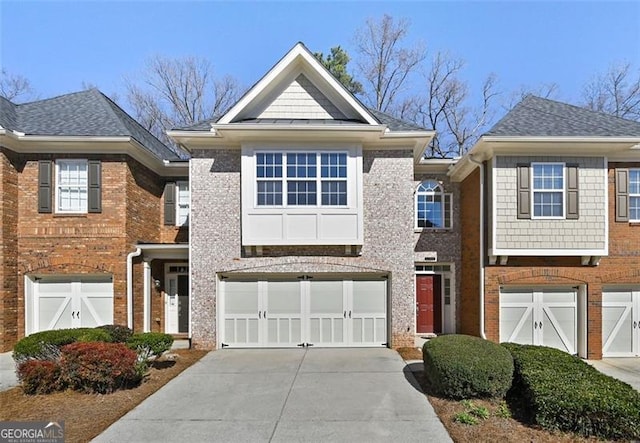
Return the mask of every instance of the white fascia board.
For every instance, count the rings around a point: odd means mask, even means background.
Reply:
[[[140,249],[144,258],[151,259],[188,259],[190,249],[189,244],[137,244],[135,247]]]
[[[333,88],[365,121],[371,125],[378,125],[377,120],[341,85],[301,43],[298,43],[261,79],[224,115],[219,119],[218,123],[223,124],[231,123],[240,113],[273,84],[277,82],[289,70],[302,61]]]
[[[435,135],[435,131],[388,131],[383,134],[381,138],[382,141],[388,140],[392,141],[399,140],[406,140],[413,143],[414,164],[418,164],[424,156],[429,144]]]
[[[514,249],[510,248],[508,249],[496,249],[489,251],[489,255],[500,256],[530,256],[534,257],[539,256],[607,256],[608,252],[606,248],[602,249]]]
[[[569,142],[578,143],[632,143],[636,144],[640,142],[640,137],[626,137],[604,136],[595,137],[573,136],[482,136],[481,139],[486,142],[495,142],[524,143],[528,142],[541,143],[547,143],[551,142],[558,143],[565,143]]]

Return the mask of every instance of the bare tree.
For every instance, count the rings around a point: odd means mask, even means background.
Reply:
[[[465,65],[464,60],[452,56],[446,52],[437,52],[432,59],[430,67],[424,76],[424,92],[406,100],[400,108],[399,116],[412,121],[421,126],[436,129],[436,134],[429,148],[429,157],[455,157],[463,155],[477,139],[481,132],[493,118],[495,100],[498,94],[496,88],[497,81],[495,75],[489,75],[483,83],[479,104],[470,105],[472,99],[467,82],[460,79],[460,74]]]
[[[539,97],[550,99],[556,99],[559,94],[559,85],[553,81],[548,83],[542,83],[536,86],[521,85],[518,89],[510,93],[506,98],[502,106],[505,111],[509,111],[517,104],[521,101],[528,95],[533,95]]]
[[[29,80],[22,75],[10,73],[3,68],[0,72],[0,96],[15,102],[22,102],[37,99],[37,96]]]
[[[404,44],[410,24],[406,18],[395,21],[393,17],[385,14],[380,20],[368,19],[363,27],[355,33],[356,50],[359,55],[357,62],[358,69],[364,81],[364,98],[368,105],[384,112],[391,112],[399,96],[408,85],[409,77],[416,72],[420,65],[426,59],[426,49],[420,44],[408,48]]]
[[[613,64],[606,73],[598,75],[583,88],[582,94],[584,102],[584,106],[592,110],[611,114],[618,117],[640,121],[640,68],[635,72],[630,62]]]
[[[164,131],[173,127],[190,125],[222,113],[235,102],[240,93],[238,82],[230,76],[214,78],[212,64],[206,59],[194,57],[179,58],[175,59],[160,56],[156,56],[148,60],[140,81],[128,79],[126,83],[127,101],[136,119],[146,128],[164,142],[171,143]]]

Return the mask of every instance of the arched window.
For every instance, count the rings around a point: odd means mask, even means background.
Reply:
[[[415,202],[416,228],[447,229],[451,228],[452,220],[451,214],[452,206],[452,198],[451,194],[444,193],[442,185],[436,180],[424,180],[418,187],[415,194]]]

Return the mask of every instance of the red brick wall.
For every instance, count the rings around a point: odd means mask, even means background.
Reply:
[[[479,231],[480,221],[480,171],[477,169],[461,183],[460,190],[461,243],[461,271],[459,316],[460,320],[458,327],[460,333],[479,336],[479,285],[480,235]]]
[[[18,208],[18,172],[16,168],[20,168],[20,159],[10,151],[0,148],[0,194],[2,198],[0,202],[0,329],[0,352],[8,351],[18,338],[18,300],[16,296],[17,292],[17,232]]]

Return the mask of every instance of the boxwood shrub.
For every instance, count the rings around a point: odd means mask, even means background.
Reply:
[[[153,357],[158,357],[170,349],[173,343],[173,337],[169,334],[153,332],[146,333],[141,333],[133,334],[127,341],[127,346],[131,349],[137,352],[141,360],[147,360]]]
[[[618,439],[635,440],[640,439],[640,394],[627,384],[599,372],[595,368],[578,358],[559,350],[547,347],[507,343],[502,346],[510,351],[514,359],[515,368],[513,389],[509,392],[509,397],[521,404],[531,421],[547,429],[573,432],[583,436],[594,436],[606,439]]]
[[[513,375],[513,360],[510,353],[506,349],[495,343],[476,337],[464,335],[447,335],[428,340],[423,347],[423,355],[425,375],[435,394],[454,399],[479,398],[503,398],[511,386]]]
[[[143,378],[137,360],[137,354],[121,343],[87,342],[78,342],[61,347],[62,357],[60,363],[62,379],[65,385],[75,390],[90,393],[110,393],[117,389],[135,386]]]
[[[92,341],[111,342],[112,340],[111,336],[107,331],[97,328],[75,328],[71,329],[64,329],[44,331],[32,334],[22,339],[14,346],[13,355],[14,360],[18,363],[31,359],[48,360],[54,360],[57,356],[55,355],[57,350],[65,345],[76,342],[88,342]]]

